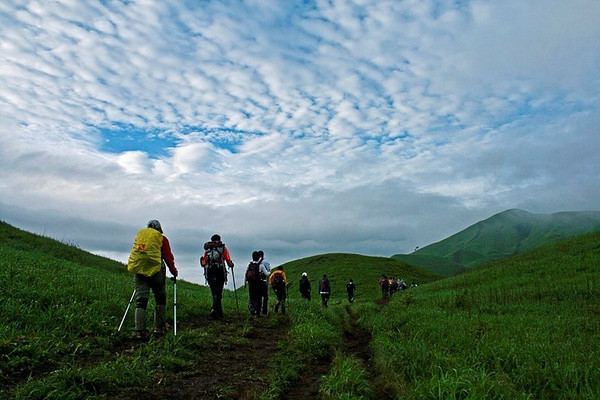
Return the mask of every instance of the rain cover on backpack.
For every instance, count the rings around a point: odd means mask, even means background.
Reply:
[[[131,253],[129,257],[127,268],[130,272],[147,276],[151,276],[157,273],[162,268],[162,256],[161,252],[162,242],[162,234],[154,228],[145,228],[138,231],[136,236]]]
[[[227,272],[225,268],[225,262],[223,256],[225,249],[225,245],[221,242],[208,242],[204,244],[204,248],[206,255],[205,259],[206,277],[209,282],[214,282],[222,280],[227,281],[226,276]]]

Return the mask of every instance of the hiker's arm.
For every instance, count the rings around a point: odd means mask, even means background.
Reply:
[[[232,260],[229,252],[227,248],[225,246],[223,254],[223,258],[226,262],[228,266],[232,269],[234,268],[234,264]]]
[[[162,257],[170,271],[173,276],[176,277],[178,276],[178,271],[175,265],[174,257],[171,250],[169,241],[165,235],[163,238],[161,249],[161,253]]]

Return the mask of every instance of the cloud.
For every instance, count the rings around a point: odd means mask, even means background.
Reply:
[[[116,257],[128,253],[131,237],[149,219],[157,218],[167,227],[178,261],[189,276],[199,280],[196,268],[199,246],[216,231],[224,236],[242,266],[252,250],[262,247],[275,264],[320,252],[342,251],[385,256],[427,245],[506,208],[522,207],[535,213],[597,208],[600,146],[599,65],[600,7],[594,0],[572,4],[558,1],[506,2],[371,1],[290,3],[286,2],[128,2],[124,3],[40,2],[34,0],[0,5],[0,166],[4,169],[0,185],[0,218],[57,238],[68,237],[81,246]]]

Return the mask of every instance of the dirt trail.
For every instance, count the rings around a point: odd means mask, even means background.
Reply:
[[[278,343],[285,339],[290,321],[283,315],[272,315],[267,318],[257,319],[248,322],[235,320],[235,316],[221,321],[197,321],[195,328],[208,324],[218,324],[222,336],[217,340],[207,342],[206,347],[193,367],[176,374],[155,375],[155,385],[150,388],[130,390],[111,398],[115,400],[142,398],[154,400],[163,399],[253,399],[267,387],[269,378],[268,361],[272,358]],[[239,343],[240,339],[245,343],[242,345],[230,343]],[[277,318],[277,323],[273,323],[272,318]],[[238,337],[241,331],[244,338]]]
[[[299,381],[284,397],[285,400],[301,400],[314,399],[319,397],[319,390],[322,377],[328,374],[331,369],[331,360],[321,360],[314,360],[305,370]],[[360,327],[351,306],[347,305],[345,309],[349,316],[349,321],[348,328],[344,333],[344,347],[341,352],[352,355],[361,361],[366,370],[370,372],[371,364],[371,356],[369,352],[369,344],[371,340],[371,336],[369,332]]]

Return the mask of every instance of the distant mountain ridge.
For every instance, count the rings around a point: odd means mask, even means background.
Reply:
[[[518,209],[511,209],[495,215],[485,220],[478,222],[459,232],[445,239],[422,248],[410,254],[397,254],[392,257],[446,276],[454,275],[492,261],[501,259],[533,249],[543,244],[550,243],[582,234],[600,230],[600,211],[584,211],[562,212],[550,214],[534,214]]]

